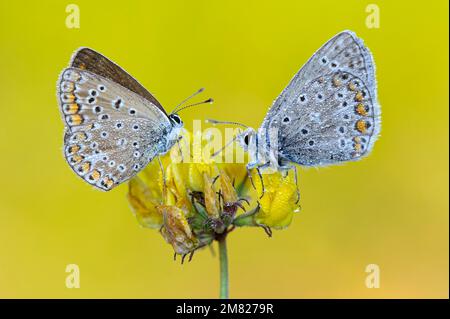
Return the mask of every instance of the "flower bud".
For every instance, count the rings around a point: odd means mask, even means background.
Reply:
[[[205,173],[203,173],[204,186],[204,190],[205,204],[206,210],[209,216],[215,218],[219,218],[220,216],[217,201],[217,195],[215,190],[211,178]]]
[[[189,224],[182,209],[176,206],[161,205],[156,207],[163,217],[163,226],[161,229],[161,233],[167,243],[171,244],[174,250],[177,254],[184,255],[194,251],[198,246],[198,241],[191,229]]]
[[[238,199],[236,191],[230,179],[223,169],[220,173],[219,181],[222,194],[225,205],[230,205],[236,203]]]

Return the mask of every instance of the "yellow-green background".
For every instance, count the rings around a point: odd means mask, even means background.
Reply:
[[[204,97],[213,96],[217,103],[187,111],[182,114],[187,126],[192,119],[209,117],[242,121],[255,127],[260,124],[268,107],[294,74],[316,49],[343,28],[354,30],[372,50],[377,66],[379,98],[382,109],[382,132],[371,156],[360,162],[322,169],[299,170],[303,209],[287,230],[276,231],[270,240],[261,229],[239,229],[229,237],[230,283],[232,297],[304,298],[309,297],[341,298],[448,297],[449,270],[448,203],[448,102],[448,1],[146,1],[44,1],[26,2],[1,0],[0,5],[0,166],[0,297],[39,297],[212,298],[218,296],[218,260],[207,250],[199,251],[192,262],[182,266],[172,261],[172,249],[157,232],[140,228],[128,207],[125,185],[107,193],[94,190],[74,175],[62,157],[62,125],[55,95],[57,77],[77,47],[90,46],[120,64],[156,95],[169,110],[180,100],[202,86],[208,88]],[[365,266],[372,262],[381,267],[381,289],[365,288]],[[81,272],[81,289],[65,288],[65,266],[71,263],[79,264]],[[81,29],[67,29],[65,8],[68,3],[77,3],[81,11]],[[374,2],[380,6],[380,29],[367,29],[365,6]]]

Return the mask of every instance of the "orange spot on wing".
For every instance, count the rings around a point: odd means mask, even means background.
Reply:
[[[83,117],[81,116],[82,115],[77,114],[69,116],[68,121],[69,124],[72,125],[79,125],[83,123]]]
[[[113,179],[108,177],[104,177],[101,182],[101,184],[104,188],[109,189],[113,186],[114,182],[114,180]]]
[[[357,113],[363,116],[369,115],[368,114],[368,113],[366,109],[366,108],[363,103],[358,103],[358,104],[355,109]]]
[[[64,109],[66,114],[74,114],[78,112],[80,108],[79,104],[75,103],[70,103],[72,104],[65,104]]]
[[[105,182],[108,188],[111,188],[113,184],[113,180],[109,178],[107,178],[106,182]]]
[[[336,87],[338,87],[342,85],[342,83],[340,79],[336,76],[333,78],[333,85]]]
[[[91,164],[90,162],[84,162],[81,166],[83,174],[84,173],[86,173],[90,170]]]
[[[82,132],[79,132],[75,133],[75,134],[73,138],[74,141],[84,141],[88,138],[87,137],[86,133]]]
[[[356,128],[359,132],[364,133],[366,133],[367,129],[367,125],[366,121],[362,120],[358,120],[356,124]]]
[[[93,181],[98,181],[101,175],[99,171],[97,170],[93,170],[90,176],[91,177]]]
[[[74,164],[77,164],[81,162],[83,160],[83,156],[77,154],[73,156],[72,157],[70,161]]]
[[[75,98],[75,95],[71,93],[67,93],[64,95],[64,99],[63,100],[68,102],[70,103],[74,102]]]
[[[355,96],[355,100],[359,102],[363,101],[363,97],[364,99],[362,92],[360,91],[358,91]]]
[[[73,145],[69,147],[68,152],[69,154],[73,154],[78,152],[80,150],[80,146],[78,145]]]

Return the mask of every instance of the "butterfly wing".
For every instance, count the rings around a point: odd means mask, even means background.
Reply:
[[[280,157],[299,164],[309,166],[320,166],[358,159],[369,153],[380,130],[380,108],[377,102],[377,97],[375,77],[375,68],[372,56],[361,40],[353,33],[349,31],[344,31],[335,36],[319,49],[299,71],[276,100],[266,116],[262,126],[262,133],[274,128],[278,130],[278,149]]]
[[[89,183],[103,190],[109,190],[132,177],[158,154],[166,151],[166,136],[172,129],[169,119],[155,104],[125,87],[105,77],[86,70],[71,67],[64,70],[58,82],[58,98],[61,112],[66,128],[64,140],[64,154],[69,164],[76,173]]]
[[[74,54],[71,61],[70,66],[76,68],[89,71],[90,72],[104,77],[127,88],[131,91],[143,97],[159,108],[161,112],[167,115],[163,107],[151,93],[147,90],[135,79],[119,66],[99,53],[89,48],[79,48]]]

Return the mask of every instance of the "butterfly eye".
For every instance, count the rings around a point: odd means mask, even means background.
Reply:
[[[244,140],[245,145],[249,145],[249,135],[247,135],[249,134],[245,135]]]
[[[175,123],[175,124],[180,125],[181,123],[181,119],[178,115],[174,114],[173,115],[172,113],[171,118]]]

